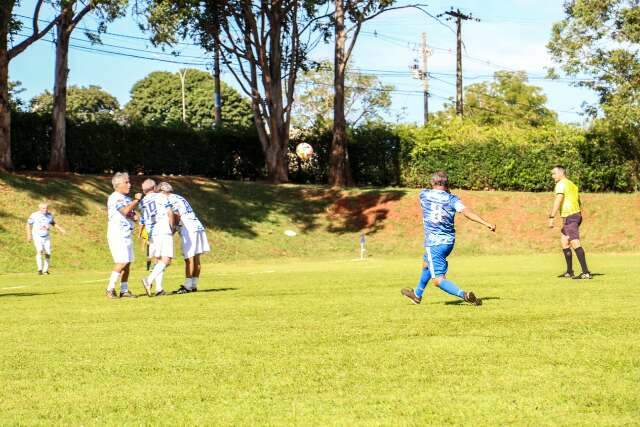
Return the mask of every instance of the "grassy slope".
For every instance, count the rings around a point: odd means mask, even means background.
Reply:
[[[450,277],[487,299],[482,307],[468,306],[429,286],[424,304],[415,307],[399,296],[399,288],[416,282],[418,258],[291,262],[282,260],[206,265],[199,294],[112,302],[103,298],[105,271],[76,271],[45,277],[19,273],[0,276],[0,377],[2,381],[1,425],[444,425],[636,425],[640,417],[640,394],[638,390],[640,342],[640,301],[633,292],[640,270],[636,255],[592,255],[592,269],[605,275],[584,283],[553,278],[563,264],[557,255],[513,256],[453,256]],[[176,283],[180,271],[170,269],[168,283]]]
[[[168,177],[169,181],[192,202],[198,214],[207,226],[214,250],[208,259],[215,261],[270,259],[280,257],[350,258],[357,255],[358,237],[361,232],[368,233],[368,249],[373,256],[397,256],[418,255],[421,251],[421,224],[417,202],[417,189],[366,189],[340,192],[320,187],[286,185],[277,187],[255,183],[227,182],[221,183],[205,179]],[[24,222],[40,200],[49,199],[60,224],[64,225],[69,232],[66,236],[54,235],[54,269],[108,268],[111,260],[106,247],[106,199],[111,190],[108,177],[84,176],[46,177],[0,174],[0,272],[33,270],[33,250],[24,237]],[[499,232],[494,236],[488,235],[484,229],[463,219],[459,220],[458,254],[517,254],[557,250],[558,231],[546,229],[546,213],[552,200],[549,194],[459,191],[459,196],[487,218],[497,223]],[[627,251],[640,247],[640,216],[636,213],[640,205],[640,194],[585,194],[583,198],[587,211],[583,231],[585,247],[591,252]],[[296,238],[286,237],[283,233],[286,228],[300,232]],[[136,177],[134,183],[138,188],[143,177]]]

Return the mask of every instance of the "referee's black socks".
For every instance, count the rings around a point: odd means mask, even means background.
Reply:
[[[567,270],[566,271],[571,274],[573,274],[572,261],[572,252],[570,248],[566,248],[568,249],[563,249],[563,252],[567,266]]]
[[[589,273],[589,270],[587,266],[585,254],[584,249],[581,247],[577,247],[579,248],[574,249],[575,252],[582,269],[583,274],[584,273]]]

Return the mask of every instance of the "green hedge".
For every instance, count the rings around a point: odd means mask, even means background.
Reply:
[[[67,127],[67,153],[70,170],[79,173],[102,173],[119,170],[149,174],[189,174],[204,175],[222,178],[257,178],[263,174],[264,158],[257,136],[249,132],[236,132],[224,130],[196,131],[185,128],[165,128],[141,126],[122,126],[115,123],[77,123],[69,121]],[[20,170],[46,169],[50,154],[51,126],[49,117],[27,113],[13,113],[12,118],[12,154],[15,167]]]
[[[588,132],[574,126],[563,125],[535,128],[519,128],[507,124],[490,127],[483,127],[458,119],[448,122],[435,122],[426,127],[371,124],[350,130],[348,147],[353,178],[358,185],[426,187],[433,170],[444,169],[449,172],[453,188],[527,191],[545,191],[551,189],[550,168],[556,164],[564,164],[583,191],[635,191],[640,189],[638,166],[629,153],[618,143],[610,141],[605,133]],[[69,123],[67,130],[67,151],[71,170],[80,173],[102,173],[115,170],[125,170],[150,174],[193,174],[235,179],[264,177],[264,157],[256,134],[251,132],[215,131],[118,125],[114,123]],[[289,176],[293,182],[326,184],[332,132],[315,128],[294,137],[290,141]],[[14,113],[12,123],[12,148],[15,168],[26,170],[45,168],[48,163],[51,127],[48,117],[25,113]],[[295,155],[295,146],[302,141],[312,144],[316,154],[310,162],[301,162]]]

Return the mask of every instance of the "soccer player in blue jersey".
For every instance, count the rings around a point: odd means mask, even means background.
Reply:
[[[419,197],[423,215],[425,253],[423,259],[422,272],[416,289],[406,288],[402,289],[401,293],[415,304],[420,304],[428,281],[433,278],[435,285],[443,291],[459,298],[474,305],[481,305],[482,301],[471,292],[462,291],[454,282],[446,278],[448,267],[447,258],[454,248],[455,238],[454,218],[456,213],[461,213],[470,220],[483,225],[495,233],[496,226],[486,221],[468,207],[464,205],[458,197],[450,193],[448,187],[448,174],[442,170],[434,173],[431,179],[432,189],[425,189],[421,191]]]

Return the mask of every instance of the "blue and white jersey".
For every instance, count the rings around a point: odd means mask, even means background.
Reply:
[[[172,231],[168,212],[171,208],[171,206],[167,195],[162,193],[158,193],[154,199],[157,211],[156,212],[155,221],[153,231],[150,235],[152,236],[167,235],[173,235]]]
[[[35,211],[37,212],[32,213],[28,219],[27,223],[32,226],[31,232],[33,237],[45,238],[49,237],[49,230],[51,226],[55,225],[55,221],[53,215],[47,212],[46,214],[39,211]]]
[[[180,216],[180,224],[183,230],[190,232],[197,232],[204,231],[204,227],[197,217],[189,202],[183,197],[177,194],[169,194],[169,201],[172,207],[172,210]]]
[[[456,213],[462,211],[465,207],[457,196],[442,190],[425,189],[420,192],[419,198],[422,210],[424,231],[425,239],[424,243],[425,247],[434,246],[444,244],[454,244],[455,240],[455,235],[454,218]]]
[[[146,231],[149,236],[151,235],[156,222],[157,208],[156,199],[159,193],[154,192],[150,192],[145,195],[139,204],[140,214],[141,212],[140,220],[140,224],[145,226]]]
[[[128,205],[132,202],[132,199],[126,195],[118,192],[113,192],[109,197],[107,202],[108,212],[108,238],[130,238],[133,230],[134,224],[132,217],[134,215],[125,216],[119,211]]]

